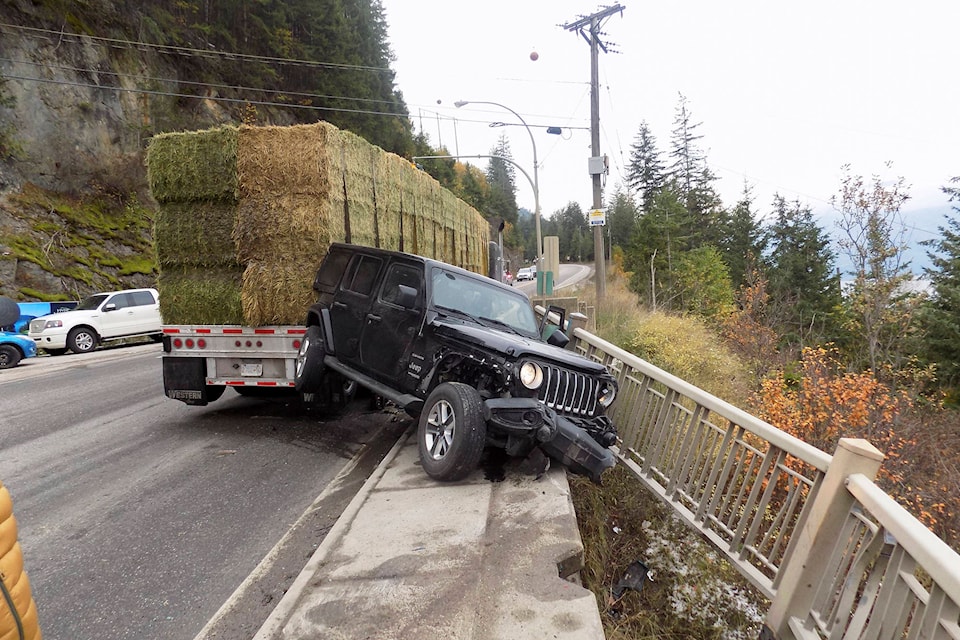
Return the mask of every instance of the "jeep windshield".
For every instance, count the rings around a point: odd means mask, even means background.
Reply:
[[[507,290],[496,284],[441,268],[435,267],[432,275],[433,293],[432,305],[442,311],[451,311],[468,317],[481,324],[493,324],[527,337],[538,337],[538,327],[536,319],[527,297],[521,293]]]

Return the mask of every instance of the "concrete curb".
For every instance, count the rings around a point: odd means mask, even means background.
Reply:
[[[355,497],[253,640],[299,640],[309,638],[402,640],[410,638],[446,640],[564,638],[591,639],[604,637],[595,596],[578,584],[559,577],[577,573],[581,565],[583,550],[564,468],[553,468],[539,481],[508,466],[503,482],[490,482],[480,469],[460,483],[437,483],[425,475],[420,466],[412,428],[397,443]]]

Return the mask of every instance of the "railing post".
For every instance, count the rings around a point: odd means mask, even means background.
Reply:
[[[588,321],[588,317],[580,312],[573,312],[569,314],[568,321],[568,325],[565,334],[571,339],[566,348],[575,351],[577,341],[573,339],[574,337],[574,331],[577,329],[585,329]]]
[[[783,565],[778,586],[767,615],[760,639],[788,640],[795,637],[789,626],[791,618],[807,619],[819,581],[825,572],[832,550],[836,544],[847,516],[855,500],[845,488],[845,479],[852,474],[858,473],[875,480],[884,456],[866,440],[845,438],[840,440],[836,451],[816,495],[802,529],[796,531]]]

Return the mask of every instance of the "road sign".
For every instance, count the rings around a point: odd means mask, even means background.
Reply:
[[[605,226],[605,212],[599,209],[595,209],[589,211],[588,217],[590,226]]]

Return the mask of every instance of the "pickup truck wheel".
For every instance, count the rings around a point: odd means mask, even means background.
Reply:
[[[21,359],[21,355],[18,349],[10,345],[0,345],[0,369],[5,369],[15,367]]]
[[[94,331],[85,327],[77,327],[70,331],[67,338],[67,344],[70,350],[77,354],[90,352],[96,348],[98,341],[98,337]]]
[[[324,369],[323,360],[325,353],[320,327],[315,325],[308,328],[301,342],[300,348],[296,357],[294,381],[296,391],[300,393],[315,393],[320,391],[322,386]]]
[[[430,394],[421,413],[418,430],[418,447],[421,464],[428,476],[441,481],[456,481],[464,478],[477,468],[484,449],[486,438],[486,424],[483,417],[482,400],[477,390],[465,384],[448,382],[440,385]]]

